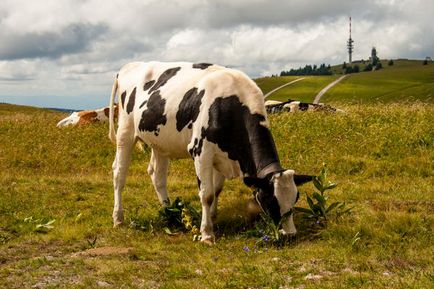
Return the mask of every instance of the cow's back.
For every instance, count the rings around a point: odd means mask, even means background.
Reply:
[[[129,127],[133,126],[137,137],[155,149],[172,158],[181,158],[189,156],[187,146],[192,140],[192,134],[200,135],[202,128],[208,124],[209,110],[217,98],[236,96],[241,102],[247,106],[252,113],[259,113],[265,115],[262,93],[255,83],[244,74],[236,70],[214,65],[179,62],[174,63],[154,62],[145,63],[137,62],[125,65],[120,71],[118,79],[121,111],[120,126]]]

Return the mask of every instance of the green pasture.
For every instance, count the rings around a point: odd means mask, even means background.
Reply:
[[[299,235],[284,248],[256,247],[258,239],[247,233],[256,225],[246,220],[245,206],[253,193],[238,180],[228,181],[221,196],[216,226],[217,242],[213,247],[193,241],[190,232],[170,236],[160,227],[144,226],[142,230],[137,224],[148,224],[158,216],[159,204],[146,171],[150,151],[135,151],[124,195],[125,227],[113,229],[111,213],[113,204],[111,169],[115,148],[107,138],[108,124],[57,129],[55,123],[67,115],[47,110],[0,104],[0,288],[322,288],[433,288],[434,282],[434,200],[434,108],[431,103],[421,102],[380,106],[369,102],[364,105],[340,103],[346,114],[306,113],[271,115],[270,122],[282,164],[303,174],[318,174],[325,162],[329,169],[329,179],[338,183],[338,187],[328,192],[329,201],[340,201],[354,207],[350,215],[330,219],[327,228],[314,228],[299,215],[294,216]],[[172,200],[178,196],[200,209],[192,160],[178,160],[171,163],[168,186]],[[300,187],[301,197],[297,205],[307,207],[305,194],[315,191],[311,183]]]
[[[354,103],[389,103],[398,101],[411,102],[417,100],[432,103],[434,102],[434,63],[430,62],[426,65],[422,65],[422,60],[394,60],[394,66],[388,66],[388,61],[382,61],[383,69],[377,71],[363,72],[352,74],[329,90],[322,98],[320,102],[329,103],[337,102]],[[338,77],[338,74],[333,76],[310,76],[306,79],[284,88],[271,95],[269,99],[281,100],[294,99],[308,102],[312,102],[317,93],[328,84]],[[271,90],[270,85],[286,79],[279,77],[273,78],[262,78],[257,81],[259,87],[267,92]],[[364,66],[362,63],[357,63],[362,70]],[[333,67],[337,71],[341,65]]]

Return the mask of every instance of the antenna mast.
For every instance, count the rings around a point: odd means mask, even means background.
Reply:
[[[349,64],[352,65],[352,54],[354,46],[353,44],[354,42],[351,37],[351,17],[349,17],[349,38],[347,42],[347,46],[349,57]]]

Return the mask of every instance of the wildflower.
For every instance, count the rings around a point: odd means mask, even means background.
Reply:
[[[246,252],[250,252],[250,250],[248,246],[244,246],[243,250]]]
[[[264,235],[262,238],[263,241],[268,242],[270,239],[271,238],[267,235]]]

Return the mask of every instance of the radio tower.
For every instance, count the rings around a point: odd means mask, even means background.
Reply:
[[[353,44],[354,42],[351,37],[351,17],[349,17],[349,38],[347,42],[347,46],[349,57],[349,64],[352,65],[352,54],[354,46]]]

